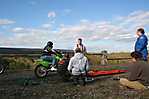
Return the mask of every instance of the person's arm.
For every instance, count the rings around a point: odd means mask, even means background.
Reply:
[[[77,48],[77,43],[74,47],[73,51],[74,49],[74,53],[76,48]]]
[[[85,46],[84,47],[84,52],[87,53],[87,50]]]
[[[43,52],[49,52],[47,50],[48,46],[46,45],[43,50]]]
[[[90,70],[89,69],[89,65],[87,57],[86,59],[86,71]]]
[[[50,53],[56,55],[56,51],[52,49],[51,49]]]
[[[136,51],[140,52],[147,44],[147,38],[144,36],[140,37],[140,38],[136,44],[135,47],[135,51]]]
[[[72,63],[72,57],[69,62],[69,64],[67,68],[69,72],[72,70],[72,65],[73,61]]]

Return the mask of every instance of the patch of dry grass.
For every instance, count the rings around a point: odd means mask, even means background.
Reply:
[[[25,69],[29,69],[33,68],[34,64],[31,58],[25,57],[5,57],[4,59],[8,61],[9,65],[8,68],[12,70],[16,70],[19,69],[17,70]]]

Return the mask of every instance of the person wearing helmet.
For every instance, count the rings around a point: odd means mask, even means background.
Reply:
[[[45,47],[44,46],[42,57],[41,55],[41,59],[47,60],[48,61],[52,61],[52,66],[50,67],[54,67],[55,65],[56,60],[54,56],[55,54],[56,53],[52,50],[53,46],[53,42],[49,41]]]
[[[82,42],[82,38],[78,38],[77,40],[77,44],[75,45],[74,50],[77,48],[80,48],[82,53],[85,54],[87,52],[86,49],[86,48]]]
[[[147,52],[148,39],[146,35],[145,36],[145,32],[143,28],[139,28],[136,33],[138,37],[136,42],[135,45],[135,51],[140,52],[143,56],[143,60],[146,61],[147,61],[148,51]]]

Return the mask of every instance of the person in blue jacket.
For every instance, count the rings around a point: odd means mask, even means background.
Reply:
[[[143,60],[146,61],[147,61],[148,52],[147,47],[148,43],[148,39],[146,35],[145,36],[145,32],[143,28],[139,28],[136,33],[138,37],[136,42],[135,45],[135,51],[140,52],[143,56]]]

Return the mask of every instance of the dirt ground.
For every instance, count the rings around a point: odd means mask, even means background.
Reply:
[[[60,77],[60,76],[55,73],[51,73],[47,78],[42,79],[38,79],[34,76],[34,72],[32,71],[18,71],[13,72],[7,71],[7,72],[1,75],[0,76],[0,99],[149,99],[149,90],[141,91],[137,91],[130,89],[128,89],[119,85],[118,81],[112,80],[112,77],[114,76],[103,76],[95,78],[95,81],[89,83],[85,86],[75,86],[70,82],[63,82]],[[122,76],[126,76],[126,74],[122,74]]]

